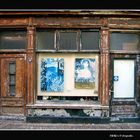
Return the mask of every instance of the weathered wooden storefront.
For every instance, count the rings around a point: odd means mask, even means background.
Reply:
[[[0,12],[0,115],[25,116],[28,121],[36,121],[40,119],[43,121],[51,121],[52,119],[56,122],[62,120],[70,120],[72,119],[85,121],[89,121],[106,119],[106,121],[112,118],[139,118],[140,88],[140,11],[103,11],[87,10],[83,11],[77,10],[57,10],[53,11],[33,12]]]

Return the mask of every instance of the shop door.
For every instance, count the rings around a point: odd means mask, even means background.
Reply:
[[[25,55],[23,54],[8,54],[6,55],[0,55],[0,91],[1,109],[0,113],[3,115],[16,114],[20,115],[18,114],[24,115],[25,113],[25,84],[26,86],[25,79],[25,68],[26,70],[25,63]]]
[[[134,89],[135,79],[135,61],[133,60],[123,60],[125,59],[121,60],[120,59],[118,60],[114,60],[114,69],[113,82],[114,96],[112,97],[117,98],[134,98],[134,91],[135,87]]]

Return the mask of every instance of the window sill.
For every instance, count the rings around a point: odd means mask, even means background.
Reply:
[[[28,104],[26,107],[28,108],[37,109],[44,108],[44,109],[48,108],[46,109],[51,108],[49,109],[53,108],[62,109],[62,108],[69,109],[90,109],[88,108],[97,109],[104,109],[109,107],[107,106],[103,106],[98,102],[100,101],[68,101],[70,100],[64,101],[57,100],[55,101],[36,101],[36,103],[34,104]]]

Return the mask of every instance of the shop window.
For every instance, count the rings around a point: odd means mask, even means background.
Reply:
[[[110,49],[113,50],[128,51],[136,51],[140,50],[140,35],[136,33],[118,33],[114,32],[110,34]]]
[[[41,30],[37,30],[37,47],[36,45],[38,57],[37,61],[38,65],[37,75],[37,90],[38,100],[46,98],[48,100],[57,98],[62,99],[71,99],[80,100],[81,98],[86,99],[93,97],[98,97],[98,85],[99,59],[99,55],[97,51],[99,51],[99,31],[89,30],[91,31],[79,30],[54,30],[50,31],[44,30],[44,32]],[[50,50],[55,52],[51,53]]]
[[[25,49],[27,44],[26,32],[24,31],[8,30],[10,31],[0,31],[0,49]]]
[[[55,54],[49,53],[39,53],[38,56],[38,74],[37,72],[38,78],[38,91],[38,95],[43,96],[97,96],[98,90],[98,70],[99,60],[98,54],[86,53],[87,54],[79,53],[53,53]]]

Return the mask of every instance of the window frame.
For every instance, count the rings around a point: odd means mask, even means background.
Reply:
[[[36,35],[37,33],[37,31],[46,30],[46,31],[50,31],[54,30],[54,50],[42,49],[42,50],[38,48],[37,39],[37,35],[36,38],[36,51],[37,53],[42,52],[91,52],[95,53],[93,52],[97,53],[100,52],[100,37],[101,39],[100,29],[84,29],[80,28],[76,29],[70,28],[72,29],[58,29],[52,28],[54,29],[50,28],[52,29],[48,28],[50,29],[37,28],[36,31]],[[93,50],[84,50],[80,49],[82,48],[82,42],[81,38],[82,40],[81,35],[82,31],[86,31],[89,32],[87,31],[93,32],[91,31],[95,32],[93,31],[97,32],[98,30],[99,34],[99,43],[98,50],[94,50],[94,47]],[[58,49],[60,48],[60,33],[62,32],[76,32],[77,34],[76,38],[77,50],[71,50],[65,49],[67,50],[62,50]]]
[[[87,97],[94,97],[98,98],[99,96],[99,76],[100,76],[99,72],[100,68],[99,69],[100,63],[100,44],[101,34],[100,29],[94,28],[96,29],[80,28],[76,29],[76,28],[65,29],[61,28],[62,29],[50,28],[46,29],[42,28],[37,28],[36,31],[36,35],[38,30],[54,30],[54,42],[55,50],[39,50],[37,46],[36,47],[35,51],[36,53],[36,62],[37,66],[36,75],[37,75],[36,79],[37,83],[36,81],[36,92],[37,98],[40,97],[43,99],[44,97],[44,99],[48,97],[58,97],[58,96],[63,98],[68,97],[73,98],[82,97],[86,98]],[[97,86],[96,89],[91,89],[94,90],[94,95],[91,95],[91,94],[87,96],[88,95],[80,95],[80,93],[77,95],[73,95],[75,94],[70,95],[64,94],[65,95],[58,94],[54,95],[50,94],[45,94],[47,93],[41,94],[39,92],[39,84],[40,86],[38,79],[40,78],[39,75],[40,75],[39,72],[39,54],[43,54],[47,56],[48,56],[49,53],[54,55],[55,54],[59,54],[61,58],[63,55],[60,54],[66,54],[77,53],[80,57],[80,54],[85,54],[87,57],[88,59],[88,55],[89,53],[92,54],[92,57],[95,56],[97,57],[97,69],[98,69],[96,85]],[[62,32],[70,32],[68,31],[73,32],[77,32],[77,36],[76,36],[78,41],[77,46],[77,50],[58,50],[59,42],[59,33]],[[99,43],[98,50],[81,50],[81,32],[84,31],[99,32]],[[78,57],[73,58],[75,59],[76,58],[80,58]],[[89,90],[87,89],[86,89],[84,90]],[[65,84],[64,87],[65,89]],[[81,90],[83,90],[82,88]]]

